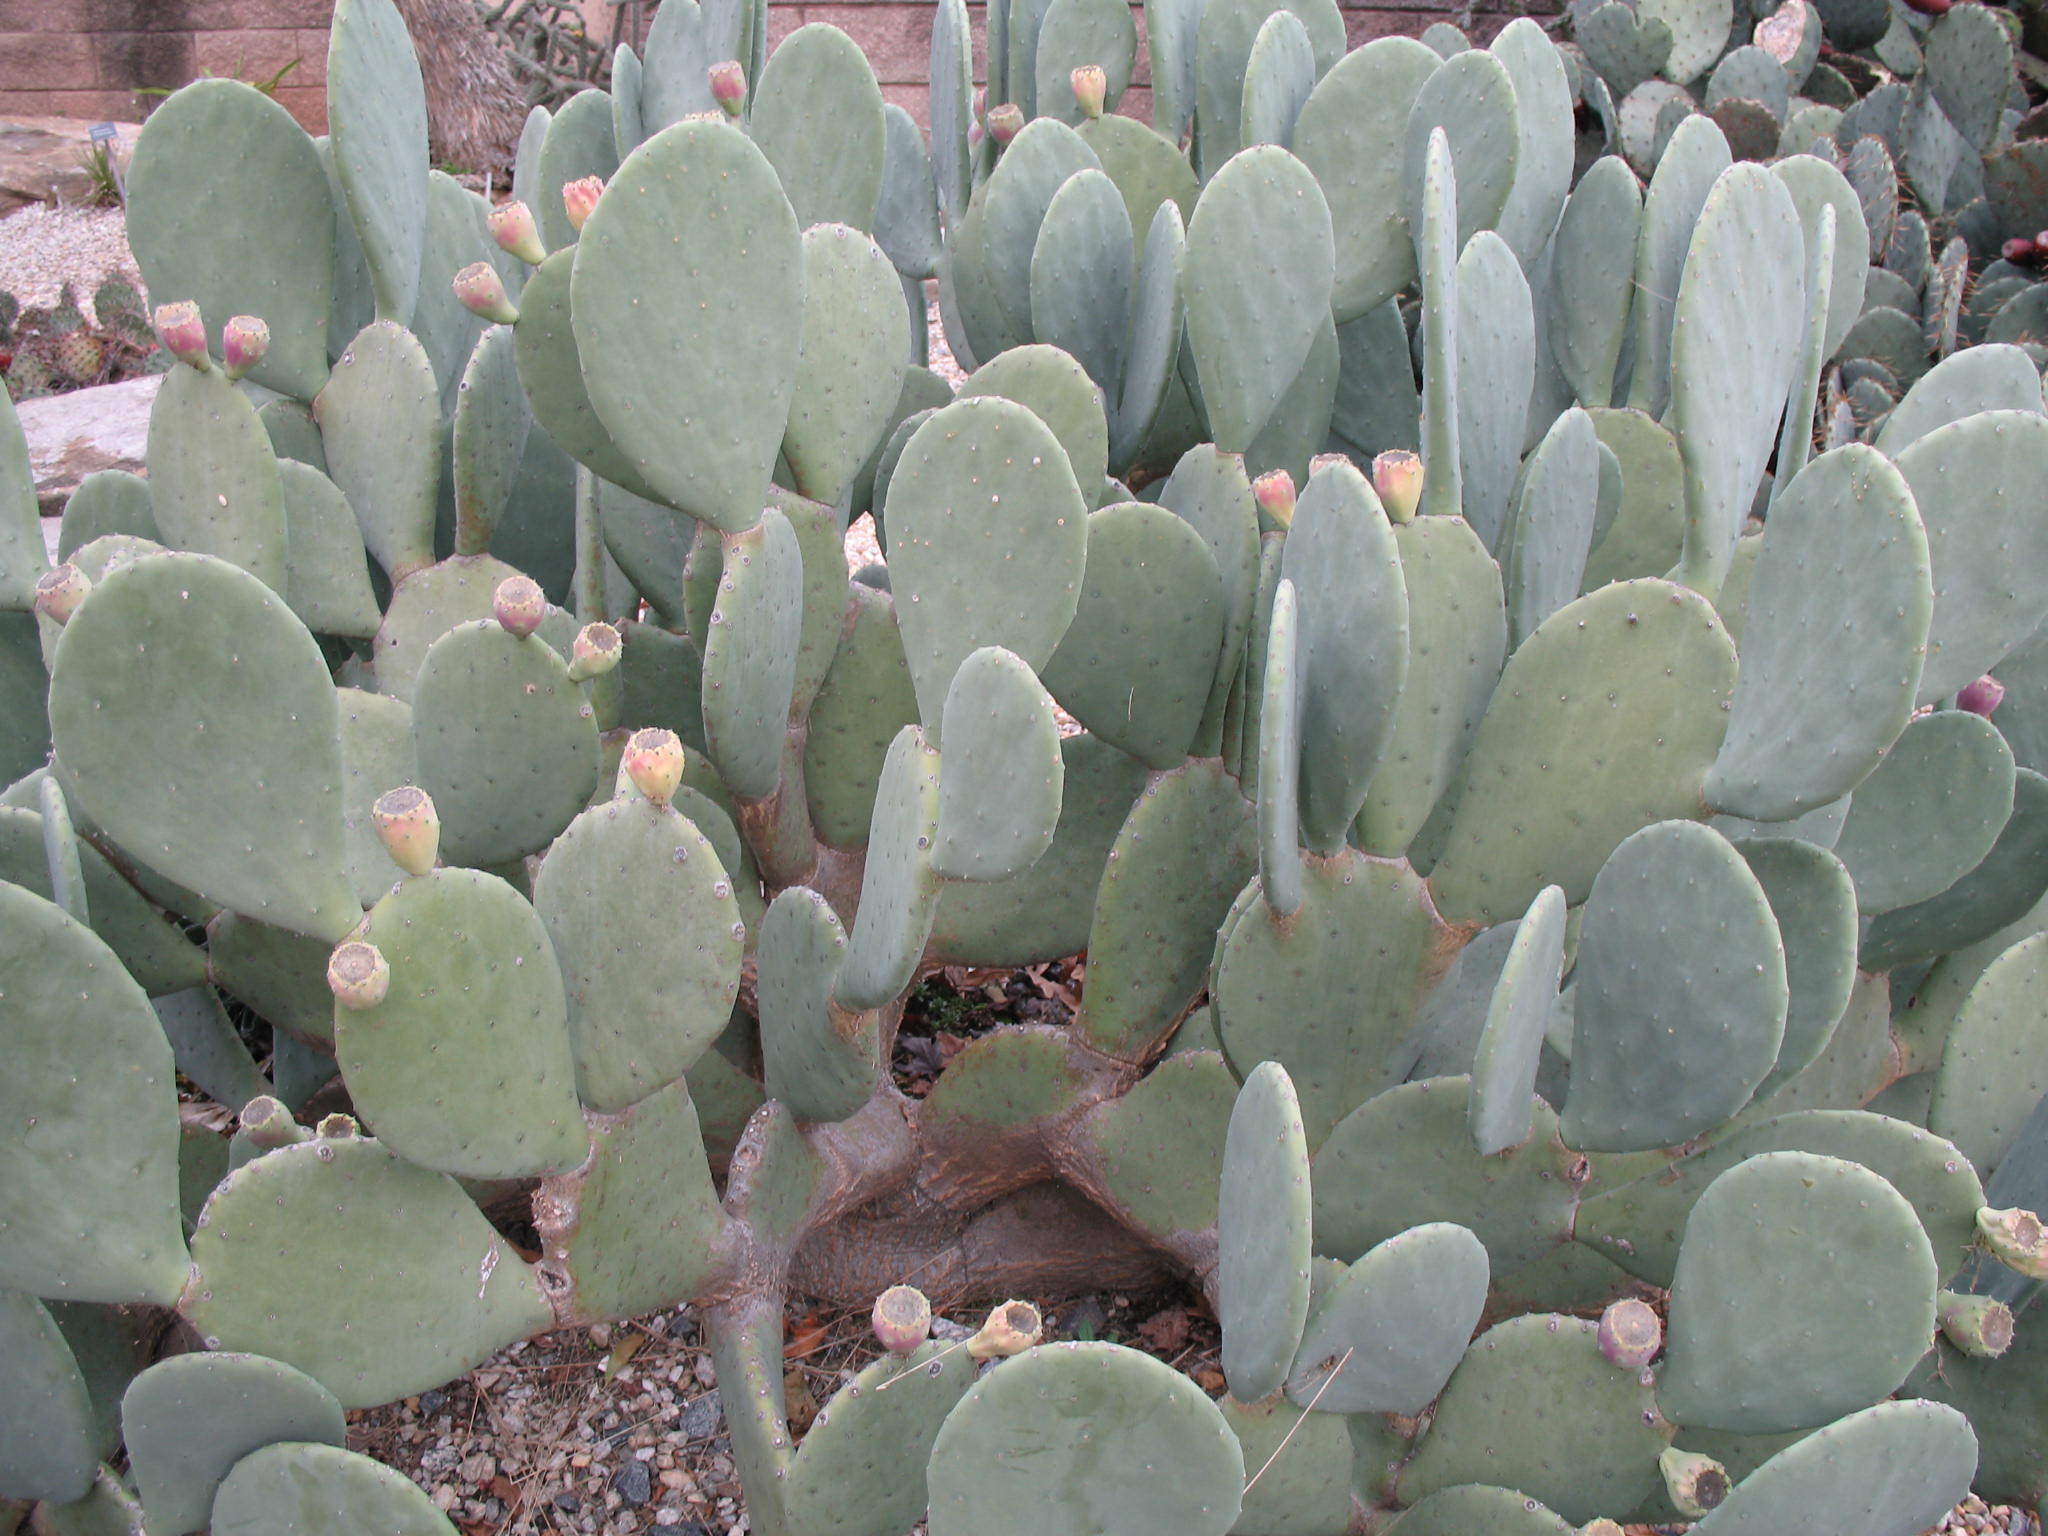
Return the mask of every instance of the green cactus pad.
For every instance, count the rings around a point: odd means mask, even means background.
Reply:
[[[961,661],[983,645],[1002,645],[1035,669],[1045,665],[1077,610],[1087,541],[1084,501],[1061,444],[1036,414],[1010,400],[986,397],[960,400],[937,411],[911,436],[890,482],[887,509],[890,568],[898,621],[925,725],[938,737],[947,690]]]
[[[365,547],[350,506],[337,487],[319,470],[295,460],[275,461],[282,490],[290,556],[284,592],[293,611],[311,631],[353,639],[370,640],[380,627],[382,615],[372,590]]]
[[[1313,1168],[1317,1251],[1350,1261],[1391,1237],[1428,1221],[1452,1220],[1472,1231],[1486,1246],[1492,1271],[1501,1275],[1541,1257],[1568,1238],[1577,1192],[1570,1154],[1558,1140],[1556,1116],[1545,1105],[1537,1108],[1530,1140],[1505,1153],[1483,1158],[1473,1147],[1468,1127],[1470,1082],[1462,1076],[1409,1082],[1366,1102],[1339,1123],[1316,1155]]]
[[[166,377],[151,410],[149,436],[152,511],[164,537],[179,548],[216,557],[249,572],[280,595],[286,593],[288,566],[298,558],[293,550],[288,561],[286,504],[278,466],[266,433],[246,397],[216,368],[203,373],[180,365]]]
[[[83,810],[116,841],[168,875],[223,904],[322,939],[338,939],[360,916],[345,867],[335,693],[314,641],[271,589],[231,565],[202,555],[164,554],[137,560],[109,573],[63,630],[51,679],[50,717],[68,787]],[[132,765],[146,744],[151,771],[138,777]],[[215,834],[223,825],[236,827],[242,837],[224,841]]]
[[[1570,1096],[1563,1112],[1566,1144],[1589,1151],[1640,1151],[1680,1143],[1723,1122],[1742,1107],[1779,1058],[1788,1006],[1785,949],[1765,892],[1740,856],[1718,833],[1695,823],[1673,821],[1645,828],[1619,845],[1592,886],[1577,954]]]
[[[327,376],[329,311],[336,278],[335,209],[320,152],[284,107],[252,86],[233,79],[198,80],[156,108],[128,169],[128,215],[143,281],[155,304],[194,300],[202,310],[215,356],[226,320],[251,313],[267,322],[269,349],[251,378],[296,398],[311,399]],[[221,144],[233,144],[233,154],[220,154]]]
[[[1787,1150],[1748,1158],[1709,1184],[1688,1217],[1671,1288],[1668,1347],[1657,1391],[1662,1410],[1676,1422],[1751,1434],[1818,1426],[1881,1399],[1897,1388],[1932,1338],[1937,1265],[1913,1207],[1876,1172],[1835,1158]],[[1759,1273],[1775,1277],[1769,1306],[1757,1306],[1753,1285]]]
[[[1816,248],[1822,209],[1833,206],[1836,214],[1836,234],[1822,355],[1832,357],[1865,304],[1866,281],[1872,269],[1866,264],[1868,229],[1862,206],[1851,184],[1831,162],[1811,154],[1796,154],[1773,163],[1772,172],[1788,188],[1799,211],[1809,254]]]
[[[152,1004],[171,1044],[178,1070],[214,1102],[237,1113],[252,1099],[272,1092],[272,1085],[257,1069],[218,996],[211,987],[200,985],[159,998]]]
[[[744,530],[757,520],[794,396],[801,342],[803,258],[797,224],[769,162],[742,132],[719,123],[680,123],[656,135],[627,158],[587,221],[577,246],[570,286],[575,344],[593,408],[611,437],[658,498],[724,531]],[[714,370],[699,366],[705,356],[722,360]]]
[[[1255,657],[1259,706],[1256,734],[1246,731],[1245,753],[1256,766],[1260,892],[1278,920],[1291,918],[1302,904],[1303,884],[1299,808],[1301,743],[1300,710],[1299,611],[1295,586],[1283,578],[1272,591],[1270,622],[1261,652]]]
[[[1644,200],[1635,271],[1635,358],[1627,405],[1654,414],[1661,414],[1669,399],[1672,332],[1676,301],[1693,234],[1712,186],[1732,162],[1725,137],[1709,118],[1702,116],[1681,122],[1658,161]]]
[[[1162,202],[1146,236],[1132,307],[1131,331],[1120,391],[1111,415],[1110,463],[1121,473],[1126,473],[1145,447],[1179,378],[1179,357],[1185,321],[1185,296],[1180,264],[1185,248],[1184,224],[1179,209]]]
[[[1198,761],[1152,779],[1127,816],[1103,867],[1086,944],[1090,957],[1088,996],[1077,1027],[1098,1050],[1129,1060],[1147,1056],[1202,991],[1217,927],[1254,867],[1253,813],[1238,784],[1215,762]]]
[[[1128,811],[1146,782],[1144,768],[1129,756],[1085,734],[1061,739],[1066,786],[1052,847],[1028,870],[1001,882],[944,883],[929,945],[933,958],[956,964],[1019,963],[1018,956],[1029,955],[1032,961],[1055,959],[1089,946],[1097,888]],[[1109,950],[1106,944],[1096,957],[1098,972]],[[1194,990],[1205,962],[1196,960]]]
[[[804,607],[804,569],[796,533],[783,513],[772,507],[760,510],[758,523],[742,532],[723,534],[723,563],[704,656],[703,687],[705,744],[723,779],[738,796],[762,798],[775,791],[798,659]]]
[[[1853,882],[1837,858],[1812,843],[1788,838],[1759,838],[1742,841],[1737,848],[1764,890],[1783,941],[1788,988],[1785,1029],[1775,1065],[1754,1093],[1759,1103],[1820,1057],[1847,1007],[1856,977],[1857,909]]]
[[[1221,1414],[1193,1383],[1157,1360],[1111,1343],[1063,1343],[1034,1347],[977,1381],[946,1420],[933,1446],[929,1469],[932,1536],[1088,1536],[1112,1520],[1120,1536],[1224,1536],[1238,1520],[1246,1471],[1240,1447]],[[1118,1468],[1115,1488],[1084,1473],[1102,1465]]]
[[[1275,1536],[1315,1536],[1343,1528],[1349,1516],[1354,1455],[1345,1420],[1316,1416],[1305,1422],[1302,1410],[1276,1397],[1251,1405],[1226,1396],[1218,1405],[1242,1449],[1250,1481],[1237,1530],[1263,1532]]]
[[[805,751],[805,784],[811,815],[820,839],[836,847],[859,847],[867,838],[877,785],[890,742],[901,728],[917,719],[916,699],[896,622],[892,596],[856,583],[848,588],[847,615],[838,650],[811,707]]]
[[[1055,1116],[1072,1107],[1082,1081],[1060,1035],[1048,1030],[1006,1032],[977,1038],[954,1058],[926,1100],[921,1124],[928,1134],[959,1141],[978,1140]]]
[[[1033,335],[1073,355],[1109,399],[1116,400],[1123,376],[1135,272],[1134,235],[1128,210],[1114,182],[1104,173],[1084,170],[1068,180],[1051,199],[1037,237],[1030,270]]]
[[[442,444],[438,386],[426,352],[413,335],[386,319],[370,324],[349,343],[314,405],[329,473],[354,510],[370,552],[395,582],[434,562],[433,535]]]
[[[492,615],[495,589],[504,579],[522,573],[493,556],[453,557],[418,571],[396,587],[373,645],[376,689],[410,705],[424,659],[433,642],[466,622],[488,619]]]
[[[1928,565],[1928,542],[1905,479],[1874,450],[1854,443],[1819,457],[1802,470],[1774,505],[1752,579],[1742,646],[1742,666],[1730,711],[1728,734],[1704,786],[1710,803],[1725,812],[1761,820],[1788,820],[1837,799],[1860,783],[1903,730],[1913,709],[1934,601]]]
[[[1677,561],[1682,547],[1684,520],[1683,465],[1674,439],[1665,428],[1643,412],[1631,410],[1597,410],[1590,412],[1603,446],[1613,454],[1620,472],[1621,494],[1613,518],[1602,532],[1596,522],[1596,540],[1581,584],[1588,593],[1614,581],[1663,574]]]
[[[1735,166],[1715,180],[1692,234],[1674,309],[1671,349],[1671,406],[1665,420],[1675,434],[1686,466],[1687,532],[1681,571],[1687,584],[1712,594],[1721,583],[1755,490],[1775,444],[1784,401],[1797,373],[1804,293],[1805,248],[1798,208],[1784,183],[1757,166]]]
[[[341,1404],[321,1384],[289,1365],[255,1355],[222,1352],[180,1355],[161,1361],[136,1377],[121,1401],[121,1423],[135,1483],[152,1529],[174,1535],[207,1527],[218,1486],[239,1461],[263,1446],[288,1441],[344,1445],[346,1430]]]
[[[590,800],[598,784],[600,761],[598,734],[590,708],[559,655],[539,635],[515,636],[493,620],[480,620],[452,630],[434,642],[420,668],[413,695],[413,724],[420,786],[431,795],[442,819],[441,852],[446,861],[484,866],[504,864],[545,848]],[[515,778],[503,773],[504,763],[518,760],[525,771]]]
[[[531,205],[545,246],[554,251],[575,243],[578,233],[568,216],[562,192],[569,183],[594,175],[606,181],[616,172],[621,155],[637,145],[620,146],[616,135],[613,99],[601,90],[582,90],[560,105],[548,123],[538,158]]]
[[[1576,407],[1559,416],[1529,457],[1515,499],[1511,530],[1498,547],[1504,556],[1504,587],[1509,609],[1509,643],[1514,649],[1550,615],[1579,594],[1598,511],[1600,472],[1600,446],[1589,415]]]
[[[494,326],[484,330],[464,370],[453,415],[453,473],[456,514],[455,552],[467,556],[485,553],[499,521],[514,494],[533,418],[517,373],[517,335],[511,327]]]
[[[1954,1145],[1911,1124],[1866,1111],[1797,1111],[1753,1124],[1667,1169],[1588,1198],[1580,1209],[1574,1236],[1637,1276],[1666,1288],[1672,1283],[1688,1216],[1706,1189],[1725,1172],[1751,1158],[1773,1152],[1800,1152],[1857,1163],[1882,1177],[1911,1204],[1927,1234],[1942,1278],[1952,1278],[1975,1243],[1975,1215],[1984,1202],[1983,1185]]]
[[[1915,719],[1898,737],[1877,767],[1858,788],[1834,850],[1856,882],[1859,908],[1866,916],[1917,902],[1939,893],[1979,864],[1991,849],[2012,811],[2014,773],[2009,750],[1991,722],[1962,710],[1945,710]]]
[[[802,238],[805,303],[802,353],[782,448],[802,495],[828,505],[838,503],[887,430],[899,397],[908,357],[907,317],[895,272],[873,240],[844,224],[823,224],[807,229]]]
[[[1567,1536],[1575,1529],[1559,1515],[1518,1490],[1480,1484],[1462,1484],[1435,1491],[1399,1517],[1394,1528],[1403,1536],[1465,1536],[1481,1530],[1489,1536]]]
[[[1992,343],[1969,347],[1946,358],[1919,379],[1892,410],[1876,440],[1878,450],[1895,457],[1930,432],[1983,411],[2018,410],[2040,412],[2041,375],[2031,360],[2017,347]]]
[[[91,930],[115,952],[122,965],[150,996],[161,996],[193,986],[205,979],[206,955],[163,918],[95,845],[80,839],[75,844]],[[0,879],[54,901],[40,812],[14,807],[0,807]]]
[[[1253,476],[1284,468],[1298,486],[1306,483],[1312,472],[1313,460],[1327,444],[1342,367],[1342,351],[1333,322],[1325,319],[1318,327],[1305,360],[1276,405],[1267,421],[1245,450],[1246,468]]]
[[[1399,1475],[1398,1493],[1406,1501],[1489,1476],[1547,1504],[1568,1521],[1590,1520],[1604,1510],[1631,1510],[1657,1486],[1657,1457],[1670,1443],[1672,1429],[1659,1415],[1648,1374],[1619,1370],[1600,1352],[1595,1321],[1554,1315],[1526,1315],[1495,1326],[1475,1341],[1451,1377],[1415,1455]],[[1572,1405],[1569,1414],[1530,1416],[1525,1410],[1527,1384],[1534,1382],[1546,1400]]]
[[[1633,304],[1632,276],[1637,233],[1642,218],[1643,194],[1635,175],[1618,156],[1603,156],[1585,173],[1564,209],[1556,234],[1548,339],[1554,355],[1580,403],[1597,409],[1612,402],[1619,358]],[[1603,4],[1595,15],[1624,11],[1622,6]],[[1593,17],[1579,27],[1583,47]]]
[[[9,1429],[0,1449],[0,1498],[68,1504],[84,1498],[92,1488],[99,1461],[92,1402],[76,1358],[47,1308],[29,1293],[0,1288],[0,1347],[4,1347],[9,1369],[0,1380],[0,1419]]]
[[[1454,335],[1459,377],[1488,382],[1485,388],[1466,387],[1457,392],[1458,442],[1463,515],[1488,546],[1500,552],[1510,516],[1526,429],[1535,363],[1535,321],[1528,283],[1505,240],[1483,229],[1466,244],[1455,268],[1456,312]]]
[[[751,136],[776,172],[801,229],[828,222],[872,231],[883,180],[886,132],[882,93],[867,59],[851,38],[834,26],[816,23],[798,28],[780,43],[757,81],[750,107]]]
[[[2048,418],[2033,410],[1984,412],[1929,432],[1898,452],[1897,466],[1912,490],[1927,532],[1933,567],[1934,613],[1917,701],[1922,704],[1948,696],[1996,665],[2048,618],[2048,588],[2037,575],[2048,568],[2048,550],[2040,524],[2022,510],[2027,489],[2048,476]]]
[[[1138,502],[1120,502],[1088,514],[1085,574],[1075,617],[1043,670],[1046,686],[1085,728],[1159,770],[1172,769],[1188,756],[1211,698],[1224,636],[1223,586],[1213,553],[1198,529],[1172,511]]]
[[[941,762],[939,812],[930,858],[933,871],[941,878],[961,880],[1000,879],[1027,869],[1050,846],[1060,811],[1064,773],[1052,698],[1020,657],[999,647],[985,647],[970,654],[960,665],[947,695],[953,725]]]
[[[1422,882],[1404,865],[1373,860],[1349,850],[1330,859],[1310,859],[1303,871],[1303,905],[1284,918],[1261,896],[1220,941],[1211,984],[1224,1051],[1241,1070],[1268,1058],[1286,1064],[1300,1094],[1312,1145],[1318,1145],[1351,1109],[1390,1081],[1387,1059],[1408,1033],[1416,1010],[1449,959],[1453,944],[1429,903]]]
[[[1655,17],[1643,17],[1627,5],[1598,4],[1577,19],[1574,30],[1580,48],[1589,63],[1609,87],[1614,99],[1619,101],[1663,68],[1673,42],[1670,26]]]
[[[1218,1218],[1217,1314],[1223,1330],[1223,1365],[1235,1399],[1255,1403],[1281,1387],[1299,1348],[1308,1311],[1311,1244],[1308,1148],[1298,1101],[1284,1067],[1268,1059],[1249,1072],[1231,1115],[1225,1146]]]
[[[944,1421],[976,1379],[976,1364],[968,1355],[929,1342],[906,1356],[888,1355],[870,1363],[823,1406],[798,1447],[780,1491],[791,1531],[842,1533],[846,1536],[892,1536],[923,1518],[928,1500],[925,1465]]]
[[[678,1080],[644,1098],[620,1115],[591,1118],[589,1161],[573,1173],[543,1182],[535,1197],[544,1254],[538,1269],[541,1285],[559,1309],[581,1319],[624,1318],[667,1305],[677,1294],[695,1294],[719,1258],[720,1214],[690,1087]]]
[[[57,546],[58,559],[69,560],[82,548],[106,535],[123,535],[162,545],[163,539],[151,509],[149,482],[141,476],[120,470],[99,470],[86,475],[65,503]],[[10,554],[0,583],[12,583],[26,578],[20,602],[9,604],[26,609],[31,603],[34,578],[40,574],[43,558],[40,548],[32,554]],[[25,519],[34,514],[24,513],[19,532],[23,536],[35,531]],[[34,506],[32,491],[25,491],[20,506]],[[21,467],[27,469],[25,438],[21,448]]]
[[[372,1406],[444,1382],[515,1339],[552,1325],[552,1314],[531,1271],[494,1231],[454,1180],[408,1163],[373,1140],[317,1138],[265,1154],[231,1173],[209,1200],[193,1244],[196,1273],[182,1309],[210,1346],[247,1351],[289,1363],[316,1379],[348,1407]],[[278,1296],[299,1297],[309,1304],[279,1310]]]
[[[1158,1239],[1215,1226],[1227,1130],[1238,1089],[1219,1055],[1212,1050],[1179,1052],[1168,1057],[1126,1093],[1094,1106],[1080,1124],[1098,1180],[1122,1214]]]
[[[1129,6],[1110,0],[1055,0],[1047,7],[1040,27],[1033,65],[1035,111],[1080,127],[1086,120],[1070,85],[1073,69],[1093,64],[1105,70],[1105,104],[1113,112],[1130,81],[1137,52],[1137,32]]]
[[[801,1121],[841,1121],[859,1110],[873,1094],[880,1069],[878,1019],[872,1011],[852,1012],[832,1008],[832,987],[847,944],[844,927],[823,897],[806,887],[794,887],[781,891],[769,907],[761,929],[757,992],[765,1086],[769,1097],[785,1104]]]
[[[997,395],[1027,407],[1056,435],[1087,501],[1092,505],[1100,498],[1099,484],[1106,473],[1108,428],[1103,395],[1076,359],[1047,344],[1016,347],[981,366],[959,386],[958,399]]]
[[[1990,853],[1972,870],[1936,897],[1879,915],[1864,936],[1857,963],[1876,971],[1963,950],[2024,917],[2048,890],[2048,779],[2023,768],[2016,772],[2014,808]]]
[[[2012,946],[1988,967],[1968,993],[1951,1027],[1936,1076],[1928,1123],[1936,1132],[1951,1139],[1982,1174],[1992,1175],[2015,1144],[2025,1122],[2048,1089],[2038,1070],[2042,1024],[2038,1000],[2048,940],[2037,934]]]
[[[325,980],[325,968],[332,944],[225,911],[208,923],[207,978],[276,1026],[307,1040],[328,1042],[332,1040],[334,1000]]]
[[[1239,133],[1240,145],[1271,144],[1288,147],[1299,111],[1316,82],[1315,58],[1306,28],[1293,12],[1282,10],[1266,17],[1259,28],[1245,66]]]
[[[1334,281],[1331,306],[1340,323],[1367,313],[1392,296],[1414,276],[1415,258],[1398,159],[1381,152],[1404,131],[1415,96],[1442,61],[1432,50],[1410,38],[1382,38],[1349,53],[1318,82],[1296,121],[1293,148],[1327,193],[1334,226]]]
[[[1278,146],[1265,144],[1239,154],[1208,183],[1189,223],[1183,269],[1188,336],[1215,445],[1225,453],[1247,450],[1296,377],[1328,315],[1335,258],[1331,216],[1315,178],[1303,164]],[[1263,274],[1257,283],[1242,280],[1247,270]]]
[[[1409,663],[1390,735],[1360,813],[1357,835],[1366,851],[1391,858],[1406,852],[1451,782],[1479,724],[1500,673],[1506,642],[1506,622],[1499,570],[1471,528],[1458,518],[1422,517],[1394,527],[1409,616]]]
[[[1239,675],[1258,582],[1259,536],[1256,506],[1241,457],[1223,454],[1206,444],[1187,450],[1159,491],[1159,503],[1189,523],[1207,544],[1221,579],[1224,622],[1215,671],[1204,715],[1202,737],[1220,730],[1228,697]]]
[[[881,1006],[909,984],[932,927],[940,884],[930,860],[940,812],[940,758],[917,726],[905,725],[891,744],[878,786],[856,923],[834,987],[834,1000],[854,1013]]]
[[[1795,1525],[1818,1536],[1910,1536],[1940,1519],[1967,1490],[1978,1464],[1979,1444],[1969,1422],[1946,1405],[1919,1401],[1881,1403],[1844,1417],[1782,1451],[1744,1479],[1694,1529],[1702,1536],[1764,1536]]]
[[[1667,581],[1647,579],[1610,584],[1558,611],[1511,657],[1466,759],[1468,784],[1430,883],[1436,903],[1448,919],[1497,921],[1517,915],[1545,884],[1562,885],[1568,901],[1584,900],[1599,867],[1623,837],[1659,819],[1700,813],[1699,787],[1720,741],[1736,669],[1733,647],[1705,600]]]
[[[744,933],[731,877],[705,835],[678,811],[629,794],[584,811],[556,838],[534,883],[533,900],[561,968],[579,1097],[586,1106],[606,1114],[623,1109],[686,1072],[725,1027],[738,992]]]
[[[1416,93],[1403,130],[1401,200],[1413,232],[1419,233],[1423,217],[1424,180],[1430,139],[1436,129],[1445,131],[1456,173],[1455,249],[1461,252],[1474,233],[1495,226],[1518,175],[1521,136],[1513,77],[1500,59],[1485,51],[1471,50],[1443,62]]]
[[[1441,1222],[1419,1226],[1380,1242],[1355,1262],[1313,1305],[1286,1385],[1287,1395],[1295,1404],[1325,1413],[1419,1413],[1435,1400],[1463,1356],[1485,1304],[1489,1271],[1486,1250],[1466,1228]]]
[[[1525,1143],[1533,1128],[1534,1086],[1543,1039],[1557,1006],[1558,983],[1563,970],[1566,912],[1562,891],[1552,885],[1539,894],[1519,924],[1491,998],[1473,1062],[1470,1125],[1476,1151],[1487,1156]]]
[[[282,1516],[298,1536],[345,1536],[370,1528],[390,1536],[454,1536],[455,1526],[414,1482],[388,1466],[331,1444],[277,1441],[238,1461],[221,1483],[213,1504],[210,1527],[219,1536],[259,1536],[277,1530]]]
[[[564,1017],[563,976],[540,918],[511,887],[493,876],[466,869],[448,869],[405,880],[372,909],[360,937],[380,950],[391,971],[390,991],[380,1003],[364,1008],[335,1007],[335,1051],[360,1116],[395,1151],[423,1167],[474,1178],[511,1178],[556,1171],[581,1161],[587,1145],[575,1092],[576,1073]]]
[[[941,268],[941,281],[965,307],[963,318],[972,356],[983,361],[1033,340],[1029,309],[1029,265],[1050,200],[1069,177],[1082,169],[1103,169],[1102,163],[1078,134],[1054,118],[1032,120],[1007,147],[980,192],[976,204],[960,217]]]

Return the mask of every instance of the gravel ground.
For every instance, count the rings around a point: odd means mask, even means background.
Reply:
[[[125,218],[121,209],[54,208],[32,204],[0,220],[0,289],[11,293],[25,306],[46,306],[56,301],[63,283],[71,281],[83,308],[91,315],[91,295],[98,282],[119,272],[140,287],[140,277],[125,237]]]

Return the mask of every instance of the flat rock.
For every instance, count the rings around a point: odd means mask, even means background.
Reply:
[[[41,511],[48,517],[61,513],[65,501],[87,475],[106,468],[143,472],[149,415],[163,376],[153,375],[26,401],[16,407],[26,438]]]
[[[71,205],[87,202],[93,192],[93,180],[85,164],[90,149],[89,124],[86,120],[57,117],[21,116],[0,120],[0,215],[31,202],[54,202]],[[124,169],[140,131],[140,124],[117,124],[116,156]]]

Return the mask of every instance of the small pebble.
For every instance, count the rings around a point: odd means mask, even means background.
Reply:
[[[646,1504],[650,1499],[652,1490],[650,1470],[645,1463],[637,1461],[627,1461],[613,1478],[613,1487],[626,1505],[635,1507]]]
[[[701,1396],[684,1409],[678,1422],[677,1433],[687,1440],[693,1441],[708,1439],[717,1433],[722,1419],[722,1400],[718,1391],[714,1390]]]

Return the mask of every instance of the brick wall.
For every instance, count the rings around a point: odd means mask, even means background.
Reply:
[[[139,122],[154,99],[137,93],[140,87],[172,88],[203,73],[266,80],[295,57],[300,61],[276,95],[313,132],[325,131],[324,80],[327,28],[334,0],[0,0],[0,116],[51,115]],[[770,44],[807,22],[830,22],[854,36],[872,59],[886,96],[923,122],[933,6],[926,0],[776,0],[770,11]],[[1414,34],[1457,8],[1450,0],[1371,0],[1370,4],[1342,3],[1352,46],[1388,33]],[[1542,15],[1556,8],[1543,0],[1478,0],[1473,30],[1483,39],[1525,8]],[[1143,117],[1150,109],[1142,71],[1120,110]],[[971,3],[969,12],[980,54],[984,8]],[[599,26],[606,6],[592,0],[586,11]],[[1142,7],[1132,7],[1143,37]]]
[[[204,73],[263,81],[296,58],[300,61],[276,92],[277,99],[316,132],[324,127],[325,44],[334,0],[0,0],[0,116],[63,116],[95,120],[140,121],[156,98],[141,94],[142,87],[174,88]]]

